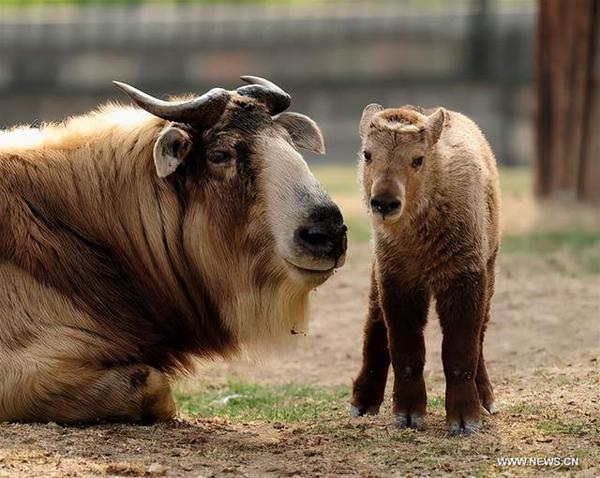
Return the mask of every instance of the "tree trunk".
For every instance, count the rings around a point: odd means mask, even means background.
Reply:
[[[600,204],[600,0],[540,0],[537,46],[537,101],[538,105],[537,136],[536,186],[538,195],[549,196],[565,193],[584,201]]]

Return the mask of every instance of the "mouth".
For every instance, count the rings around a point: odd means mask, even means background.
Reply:
[[[378,220],[383,223],[389,223],[397,219],[402,215],[402,211],[398,211],[400,212],[396,212],[388,214],[383,214],[379,212],[372,212],[372,216],[377,220]]]
[[[336,268],[335,265],[330,268],[325,269],[307,268],[299,265],[293,262],[288,259],[284,259],[287,264],[294,270],[300,272],[301,274],[313,277],[320,277],[327,276],[332,274]]]

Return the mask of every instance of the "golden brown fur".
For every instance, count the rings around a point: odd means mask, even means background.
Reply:
[[[494,264],[499,245],[499,187],[494,155],[478,127],[468,118],[458,113],[441,109],[425,111],[414,107],[384,110],[377,105],[370,105],[365,111],[361,125],[364,155],[360,168],[366,203],[375,211],[372,216],[375,251],[370,309],[365,331],[363,368],[355,382],[353,399],[354,413],[375,413],[381,404],[390,358],[395,372],[394,411],[400,426],[422,427],[426,403],[425,387],[422,374],[425,356],[422,330],[425,324],[431,295],[435,296],[444,334],[443,357],[447,383],[446,406],[450,431],[474,431],[480,423],[480,403],[491,412],[493,408],[493,395],[485,367],[482,348],[485,325],[489,319],[489,305],[493,292]],[[380,352],[388,342],[391,354]]]
[[[167,378],[176,371],[190,367],[192,357],[229,356],[254,346],[292,337],[289,331],[305,329],[308,291],[328,276],[320,273],[317,282],[292,277],[276,252],[278,239],[268,232],[270,217],[274,214],[263,198],[273,179],[264,173],[266,159],[259,143],[272,135],[288,139],[280,148],[294,151],[293,164],[303,163],[284,130],[276,126],[261,106],[252,99],[237,98],[213,129],[198,132],[185,125],[175,125],[194,141],[189,159],[167,178],[158,178],[153,161],[153,147],[163,131],[174,126],[139,109],[110,105],[88,115],[38,129],[18,128],[0,134],[0,420],[51,420],[69,422],[108,419],[151,421],[170,418],[176,413]],[[203,158],[217,148],[234,150],[235,159],[226,166],[210,165]]]

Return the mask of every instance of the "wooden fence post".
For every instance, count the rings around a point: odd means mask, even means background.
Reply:
[[[539,196],[552,196],[565,193],[580,200],[600,204],[600,0],[540,0],[537,39],[536,69],[537,79],[537,138],[536,189]]]

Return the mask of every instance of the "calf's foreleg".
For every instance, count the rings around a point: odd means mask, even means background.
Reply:
[[[392,365],[394,372],[393,411],[398,426],[402,428],[407,427],[419,429],[423,428],[427,399],[423,372],[425,361],[425,347],[423,331],[426,324],[430,298],[428,288],[413,285],[409,286],[393,278],[383,277],[379,284],[384,318],[388,333],[388,340]]]
[[[481,425],[481,407],[476,383],[481,349],[481,333],[484,315],[487,305],[487,275],[485,271],[466,273],[449,281],[449,285],[437,292],[437,308],[443,332],[442,358],[446,382],[446,420],[450,434],[471,433],[479,429]]]
[[[380,306],[378,288],[374,277],[372,277],[369,301],[369,309],[364,328],[363,352],[361,369],[353,384],[353,391],[350,408],[350,415],[355,416],[378,413],[383,400],[390,362],[390,355],[388,347],[387,331]]]

